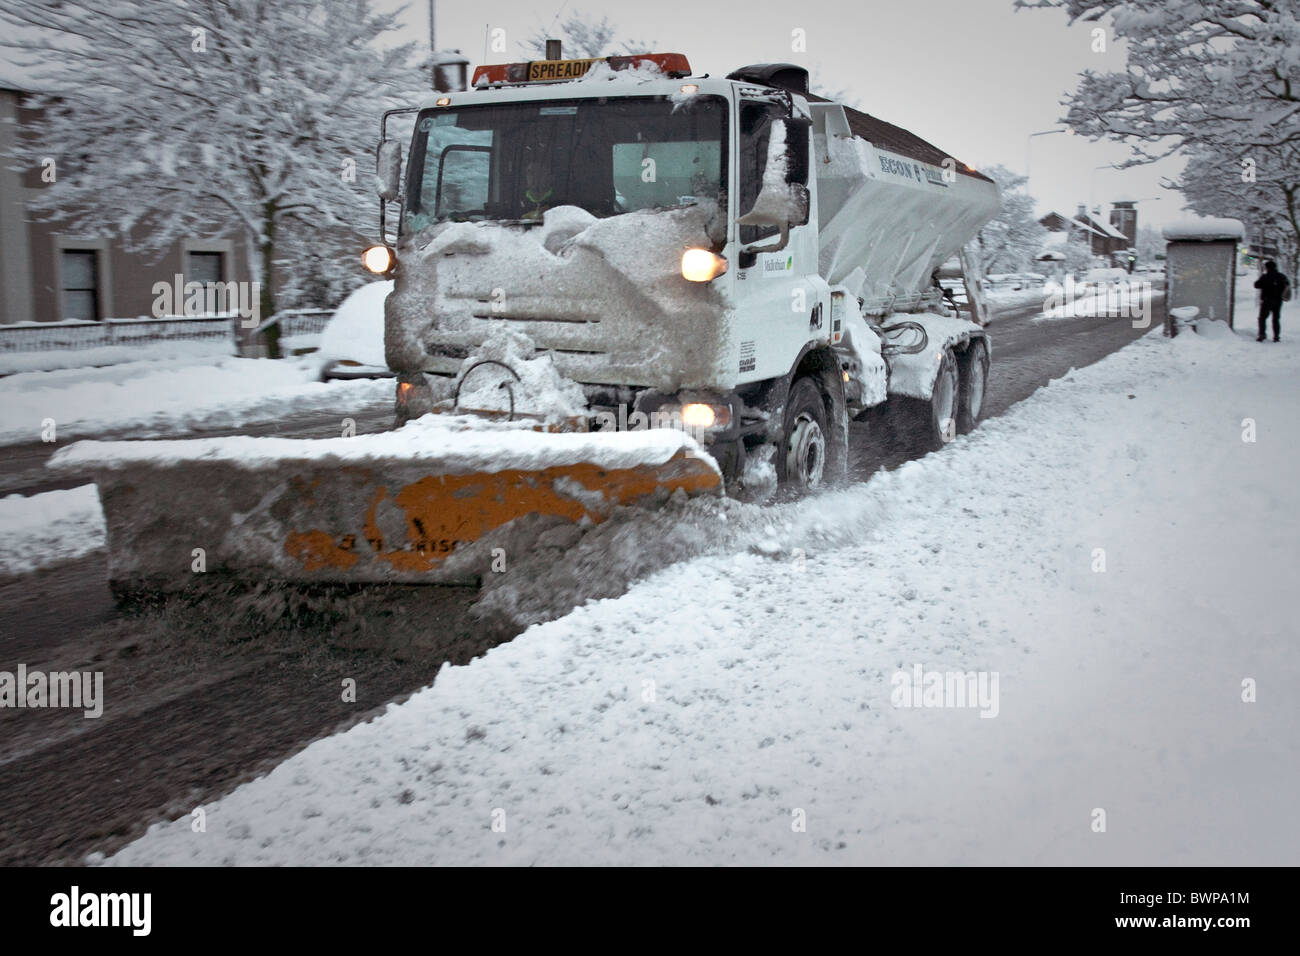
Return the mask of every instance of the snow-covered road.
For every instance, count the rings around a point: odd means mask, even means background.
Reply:
[[[200,364],[178,360],[128,363],[100,368],[83,368],[21,373],[0,379],[0,446],[50,440],[44,435],[52,422],[55,438],[62,444],[73,438],[129,438],[180,437],[199,428],[228,428],[273,421],[307,410],[332,411],[343,417],[378,401],[391,401],[393,385],[388,379],[320,382],[318,363],[310,358],[278,361],[226,357]]]
[[[1155,334],[1052,385],[952,447],[852,488],[772,510],[778,556],[719,554],[672,566],[617,599],[586,605],[462,667],[445,667],[434,685],[368,723],[311,745],[267,775],[206,807],[206,830],[196,833],[191,816],[158,826],[112,859],[117,863],[1281,863],[1300,862],[1296,793],[1300,780],[1300,660],[1289,596],[1299,550],[1292,533],[1300,495],[1294,479],[1300,424],[1290,412],[1300,382],[1294,341],[1266,346],[1214,329],[1168,341]],[[998,694],[983,707],[899,707],[898,682],[915,671],[970,673]]]

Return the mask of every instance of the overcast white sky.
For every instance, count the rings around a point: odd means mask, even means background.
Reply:
[[[816,71],[825,87],[846,90],[866,111],[911,130],[975,167],[998,163],[1024,173],[1028,134],[1060,127],[1061,99],[1084,69],[1109,70],[1123,67],[1123,47],[1110,41],[1106,54],[1091,51],[1093,23],[1067,27],[1064,15],[1056,11],[1015,11],[1011,0],[753,0],[744,3],[692,0],[486,0],[478,4],[441,0],[437,12],[438,46],[459,49],[476,65],[483,62],[488,28],[505,29],[511,59],[520,59],[517,42],[576,10],[609,17],[623,36],[654,41],[656,49],[686,53],[696,73],[724,74],[746,63],[794,61]],[[1031,187],[1042,213],[1054,208],[1072,214],[1079,203],[1105,204],[1117,198],[1165,197],[1140,203],[1139,223],[1157,225],[1180,215],[1182,197],[1159,186],[1160,175],[1177,175],[1180,162],[1122,171],[1094,168],[1129,157],[1125,146],[1057,134],[1032,138]],[[428,42],[428,0],[408,0],[404,16],[409,38]],[[807,53],[791,52],[792,30],[806,30]],[[403,0],[376,0],[381,9],[398,9]],[[492,53],[486,62],[498,62],[506,57]]]

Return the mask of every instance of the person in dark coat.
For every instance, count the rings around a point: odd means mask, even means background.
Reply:
[[[1273,342],[1279,341],[1280,325],[1280,311],[1284,298],[1289,298],[1287,292],[1289,285],[1289,278],[1278,271],[1275,260],[1266,260],[1264,274],[1254,283],[1254,287],[1261,290],[1261,301],[1258,319],[1258,332],[1257,341],[1266,341],[1266,320],[1271,312],[1272,318]]]

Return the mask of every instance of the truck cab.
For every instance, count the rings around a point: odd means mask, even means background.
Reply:
[[[978,322],[938,327],[919,315],[890,323],[888,316],[936,308],[942,296],[930,276],[997,208],[996,187],[917,149],[902,136],[891,151],[865,141],[844,107],[809,95],[805,70],[786,64],[748,66],[724,78],[694,77],[680,53],[479,67],[472,90],[436,96],[416,110],[403,178],[396,171],[394,142],[380,143],[382,194],[401,203],[396,230],[374,270],[395,281],[385,304],[385,358],[398,376],[399,421],[433,410],[489,338],[506,328],[525,335],[588,399],[587,428],[628,427],[628,421],[673,421],[695,432],[731,478],[743,474],[748,458],[766,454],[782,482],[812,488],[847,465],[848,420],[883,406],[890,395],[891,363],[913,363],[919,371],[899,376],[900,398],[929,402],[938,383],[954,389],[944,428],[959,416],[957,391],[989,352]],[[976,341],[984,358],[962,359]]]

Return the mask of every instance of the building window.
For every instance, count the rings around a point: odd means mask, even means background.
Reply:
[[[64,318],[96,321],[102,318],[100,310],[99,263],[97,250],[62,250],[61,275]]]
[[[187,256],[186,271],[186,282],[197,282],[204,285],[223,282],[224,265],[222,252],[189,252]]]

